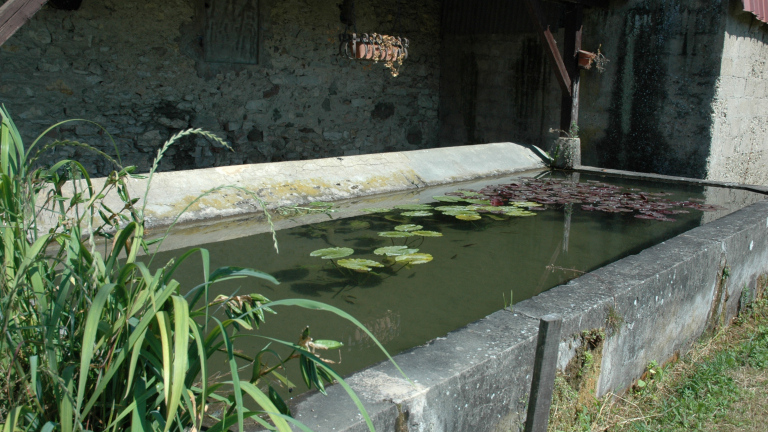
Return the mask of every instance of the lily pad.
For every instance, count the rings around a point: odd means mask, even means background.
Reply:
[[[442,211],[456,211],[467,210],[471,208],[468,206],[439,206],[434,208],[435,210]]]
[[[432,206],[425,204],[407,204],[405,205],[399,205],[395,206],[396,209],[412,211],[427,210],[431,210]]]
[[[490,205],[490,200],[486,199],[466,199],[465,201],[473,204],[482,205]]]
[[[442,233],[434,231],[428,231],[424,230],[426,231],[414,231],[410,233],[417,236],[428,237],[442,237],[443,235]]]
[[[367,272],[371,271],[371,267],[384,267],[384,265],[372,260],[364,259],[343,259],[336,262],[341,266],[356,271]]]
[[[399,223],[404,223],[409,221],[410,219],[407,217],[402,216],[402,214],[398,215],[385,215],[384,218],[391,221]]]
[[[351,222],[350,221],[349,227],[350,229],[355,230],[360,230],[370,228],[370,223],[365,221],[361,221],[355,220]]]
[[[477,220],[481,219],[481,216],[479,215],[468,215],[463,214],[459,215],[454,216],[458,219],[468,221]]]
[[[432,255],[424,253],[415,253],[413,254],[398,256],[394,259],[398,262],[409,264],[422,264],[427,263],[433,260]]]
[[[432,198],[437,201],[444,202],[450,202],[448,203],[455,202],[459,202],[463,200],[463,198],[456,196],[433,196]]]
[[[410,212],[406,212],[400,213],[404,216],[415,217],[424,217],[433,215],[433,213],[428,211],[411,211]]]
[[[465,196],[479,197],[484,195],[481,194],[473,191],[462,190],[457,191],[459,192]]]
[[[323,259],[337,259],[346,257],[353,254],[354,250],[350,248],[336,247],[334,248],[327,248],[316,250],[310,253],[310,256],[316,257],[320,257]]]
[[[510,205],[517,207],[535,207],[542,206],[542,204],[534,202],[527,202],[529,201],[521,202],[516,202],[510,201],[509,204]]]
[[[395,231],[391,231],[389,232],[379,232],[378,235],[382,237],[393,238],[400,238],[409,237],[413,236],[413,234],[409,232]]]
[[[393,210],[390,208],[377,208],[373,207],[375,208],[363,208],[362,211],[370,213],[385,213],[390,212]]]
[[[406,224],[404,225],[400,225],[393,228],[397,231],[407,232],[420,230],[424,227],[420,225],[410,224]]]
[[[374,250],[374,254],[378,255],[395,256],[399,256],[412,254],[418,252],[419,249],[411,249],[406,246],[387,246],[389,247],[384,247]]]
[[[468,216],[479,216],[479,215],[476,211],[468,210],[460,210],[456,211],[447,211],[443,212],[444,215],[453,216],[457,216],[461,215]]]

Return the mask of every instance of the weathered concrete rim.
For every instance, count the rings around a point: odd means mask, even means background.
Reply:
[[[220,167],[185,171],[155,173],[146,201],[145,227],[158,229],[172,225],[176,221],[182,223],[224,218],[261,212],[262,208],[255,198],[266,201],[270,208],[304,204],[314,201],[336,201],[359,197],[402,191],[545,168],[544,160],[534,147],[507,142],[332,158]],[[127,191],[131,197],[144,197],[149,179],[129,178],[127,182]],[[37,223],[45,232],[56,224],[55,214],[46,212]],[[122,208],[122,203],[115,194],[111,194],[103,201],[111,208]],[[95,190],[99,191],[107,179],[92,179]],[[70,197],[73,193],[73,183],[69,182],[63,189]],[[204,194],[224,185],[228,188],[199,198]],[[42,193],[37,207],[42,207],[46,196]]]
[[[729,188],[745,190],[758,193],[768,194],[768,186],[753,185],[704,179],[699,179],[675,176],[627,171],[580,165],[575,167],[573,171],[594,174],[605,174],[623,178],[665,182],[688,184]]]
[[[724,217],[594,271],[515,305],[514,313],[500,311],[440,338],[396,356],[396,360],[417,385],[411,388],[390,364],[382,363],[351,375],[347,381],[359,393],[378,431],[486,431],[513,430],[524,421],[526,400],[530,387],[538,320],[543,315],[556,313],[563,317],[563,335],[558,363],[562,367],[574,355],[571,345],[581,332],[606,327],[609,313],[623,316],[624,324],[607,338],[604,344],[600,376],[594,393],[620,392],[639,378],[650,361],[664,361],[686,351],[696,339],[719,325],[725,325],[759,290],[758,277],[768,273],[768,200],[762,200]],[[317,431],[362,431],[367,430],[355,408],[339,386],[332,386],[327,397],[314,393],[298,399],[294,409],[295,417]],[[580,172],[616,175],[631,178],[735,188],[764,193],[761,187],[637,173],[618,172],[583,166]],[[319,413],[337,413],[331,419]]]

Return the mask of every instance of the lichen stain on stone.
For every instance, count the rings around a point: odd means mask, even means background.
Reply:
[[[418,183],[422,183],[411,169],[385,175],[371,176],[356,182],[348,181],[331,181],[319,178],[315,178],[285,182],[276,182],[259,185],[258,190],[249,185],[244,187],[266,201],[269,206],[299,204],[310,201],[320,200],[333,201],[371,193],[381,193],[406,189]],[[241,191],[230,189],[223,189],[218,192],[201,198],[195,202],[198,196],[188,195],[176,202],[160,203],[156,206],[149,205],[147,209],[147,215],[158,218],[175,217],[187,208],[186,212],[197,212],[209,210],[218,211],[234,210],[239,213],[244,212],[237,208],[237,204],[245,201],[252,202],[253,198]],[[234,170],[240,167],[226,167],[219,169]]]

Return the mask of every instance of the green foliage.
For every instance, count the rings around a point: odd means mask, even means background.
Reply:
[[[269,428],[287,432],[296,421],[271,383],[288,383],[280,372],[288,361],[297,359],[306,384],[323,392],[326,384],[337,380],[348,391],[372,431],[373,426],[358,397],[314,350],[339,348],[337,341],[313,341],[307,328],[297,344],[262,337],[266,346],[252,359],[235,350],[236,340],[257,330],[278,305],[328,311],[350,320],[375,341],[373,335],[360,323],[341,310],[310,300],[284,300],[272,302],[258,293],[209,299],[211,285],[234,278],[257,278],[278,284],[272,276],[256,270],[228,266],[211,271],[208,250],[193,249],[155,271],[136,258],[141,251],[149,254],[153,242],[145,239],[144,202],[140,208],[129,192],[128,179],[134,177],[135,167],[120,168],[118,160],[109,158],[117,167],[103,182],[94,182],[78,161],[63,160],[47,168],[34,168],[36,142],[26,149],[4,106],[0,131],[0,323],[0,413],[5,431],[75,431],[98,430],[168,431],[201,430],[204,420],[211,430],[226,430],[235,425],[242,432],[247,417]],[[204,277],[196,287],[181,287],[173,275],[181,263],[196,256]],[[223,355],[229,367],[228,381],[214,382],[208,363],[213,355]],[[149,174],[150,182],[165,151],[183,136],[197,134],[221,141],[216,136],[195,129],[179,132],[161,148]],[[222,418],[207,417],[206,410],[212,401],[224,406]],[[51,216],[56,224],[49,232],[39,232],[40,215]],[[278,343],[293,349],[288,358],[281,358],[269,345]],[[116,193],[121,202],[121,208],[108,208],[104,198]],[[252,362],[251,374],[244,373],[236,359]],[[246,409],[244,398],[252,399],[258,409]],[[204,193],[200,198],[230,186],[223,186]],[[55,141],[41,150],[67,144]],[[253,193],[237,187],[262,204]],[[97,238],[109,239],[97,248]],[[222,308],[227,318],[212,312]]]

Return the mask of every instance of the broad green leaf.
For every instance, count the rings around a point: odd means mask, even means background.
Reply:
[[[327,248],[316,250],[310,253],[310,256],[315,257],[320,257],[323,259],[337,259],[346,257],[353,254],[354,250],[350,248],[342,247],[336,247],[332,248]]]
[[[394,227],[395,231],[408,232],[413,231],[420,230],[424,227],[420,225],[410,224],[404,224],[406,225],[401,225]]]
[[[421,231],[414,231],[411,233],[417,236],[428,237],[442,237],[443,235],[442,233],[434,231],[425,231],[419,230]]]
[[[374,252],[374,254],[379,255],[394,256],[405,255],[418,252],[419,249],[411,249],[406,246],[389,246],[387,247],[377,248]]]
[[[432,254],[420,253],[416,253],[414,254],[398,256],[395,259],[397,262],[407,264],[422,264],[427,263],[433,260]]]
[[[409,237],[413,236],[413,234],[409,232],[396,231],[392,231],[390,232],[379,232],[378,235],[382,237],[393,238],[400,238]]]
[[[370,213],[387,213],[392,211],[392,209],[390,208],[381,208],[373,207],[371,208],[363,208],[362,211]]]
[[[338,265],[356,271],[367,272],[371,271],[371,267],[383,267],[385,266],[375,261],[370,260],[366,259],[342,259],[337,262]]]
[[[434,214],[432,212],[428,211],[412,211],[408,212],[406,212],[400,213],[404,216],[415,217],[426,217],[431,216]]]

